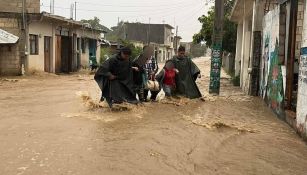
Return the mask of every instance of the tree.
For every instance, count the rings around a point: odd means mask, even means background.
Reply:
[[[111,30],[113,31],[111,31],[106,34],[106,38],[111,41],[118,41],[120,39],[124,39],[125,37],[123,36],[124,32],[125,28],[124,30],[124,26],[125,22],[124,21],[120,21],[117,25],[118,26],[115,26],[111,27]]]
[[[225,7],[224,24],[223,46],[223,50],[226,51],[234,53],[236,48],[236,41],[237,27],[235,23],[231,22],[229,18],[230,18],[231,12],[234,5],[234,0],[226,0],[224,7]],[[207,46],[211,46],[212,44],[212,38],[214,22],[214,15],[215,17],[214,7],[210,7],[212,8],[209,10],[207,15],[202,15],[202,16],[198,18],[199,22],[202,23],[202,27],[199,33],[195,34],[193,37],[193,42],[195,43],[199,43],[205,41]]]
[[[94,17],[94,19],[91,19],[87,20],[83,19],[80,21],[84,24],[90,24],[90,25],[93,29],[102,30],[106,32],[110,32],[111,30],[105,26],[100,24],[100,19],[98,17]]]

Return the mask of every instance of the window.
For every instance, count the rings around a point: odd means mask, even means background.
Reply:
[[[38,35],[34,35],[30,34],[29,37],[30,50],[30,54],[33,55],[38,55]]]

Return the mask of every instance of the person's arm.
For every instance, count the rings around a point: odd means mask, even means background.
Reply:
[[[201,74],[200,70],[192,60],[190,60],[191,69],[191,73],[194,80],[195,81],[198,79],[196,78],[200,78]]]
[[[158,74],[157,73],[159,69],[159,67],[157,59],[154,57],[153,58],[153,59],[155,63],[155,67],[154,74]]]
[[[110,59],[106,61],[101,65],[102,66],[98,69],[100,69],[100,74],[105,77],[109,79],[109,80],[113,80],[117,78],[116,77],[115,75],[111,73],[111,65],[114,64],[114,59]]]
[[[163,78],[165,73],[165,71],[163,68],[155,77],[156,80],[160,82]]]

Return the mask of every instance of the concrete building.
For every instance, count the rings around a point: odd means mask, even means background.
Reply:
[[[306,123],[307,103],[305,93],[302,89],[306,88],[304,82],[304,56],[300,56],[300,49],[304,53],[306,44],[303,36],[303,32],[307,33],[305,29],[303,30],[303,23],[307,24],[306,19],[306,1],[300,0],[281,0],[277,1],[269,0],[237,0],[233,9],[231,20],[238,24],[237,34],[237,47],[235,59],[235,73],[241,77],[241,87],[246,94],[257,96],[261,96],[271,109],[276,113],[278,117],[286,121],[300,133],[306,137]]]
[[[49,13],[40,13],[40,0],[22,0],[5,0],[0,2],[0,29],[19,38],[17,42],[8,44],[0,43],[0,48],[1,52],[0,57],[0,75],[20,75],[26,72],[34,70],[56,73],[77,71],[82,66],[87,67],[89,63],[89,55],[90,53],[99,58],[100,54],[99,48],[100,46],[97,42],[100,38],[103,31],[95,30],[83,25],[79,22],[67,19],[63,17],[47,14]]]
[[[99,42],[102,31],[89,28],[76,21],[59,16],[53,15],[46,13],[41,13],[37,19],[39,20],[32,20],[29,24],[29,31],[28,29],[29,37],[28,45],[29,51],[29,55],[27,59],[26,66],[29,70],[35,70],[53,73],[74,72],[78,70],[82,67],[89,67],[89,58],[90,54],[99,58],[100,56],[100,46]]]
[[[206,46],[202,44],[196,44],[192,42],[181,42],[180,45],[185,47],[186,48],[186,52],[191,58],[192,56],[192,58],[205,56],[206,50]]]
[[[22,1],[20,0],[0,0],[0,29],[1,29],[9,33],[18,37],[20,39],[16,43],[12,44],[0,44],[0,48],[1,52],[0,57],[0,75],[20,75],[24,66],[26,55],[26,51],[25,49],[27,37],[26,33],[27,31],[27,21],[31,16],[31,14],[35,14],[40,13],[40,0]]]
[[[139,46],[141,42],[144,45],[150,44],[155,46],[155,57],[159,60],[157,61],[162,62],[164,61],[172,58],[174,54],[174,37],[172,31],[174,28],[171,26],[167,24],[153,24],[133,23],[125,23],[119,31],[120,31],[119,37],[130,41],[133,43],[137,43]]]

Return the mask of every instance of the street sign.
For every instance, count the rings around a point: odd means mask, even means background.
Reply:
[[[210,76],[210,80],[209,93],[214,94],[219,94],[220,88],[220,78],[222,62],[221,59],[222,46],[221,44],[217,44],[213,46],[212,51],[211,68]]]
[[[222,48],[223,30],[224,10],[224,0],[215,0],[215,16],[213,38],[212,52],[211,63],[210,81],[209,92],[210,94],[214,94],[219,95],[220,91],[220,78],[222,63]]]
[[[20,38],[4,30],[0,29],[0,44],[15,44],[19,39]]]

